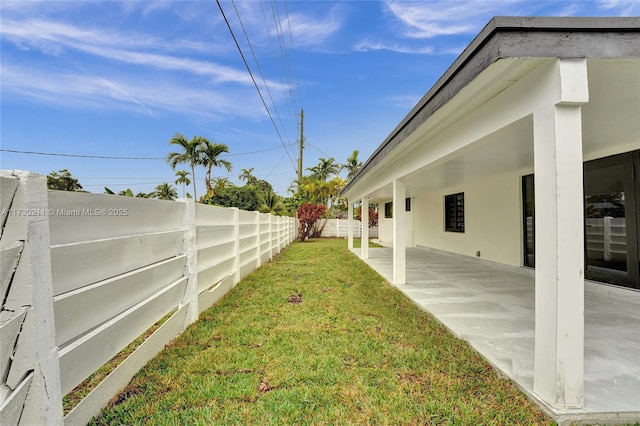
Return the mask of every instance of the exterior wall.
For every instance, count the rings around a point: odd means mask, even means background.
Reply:
[[[386,202],[391,202],[391,199],[379,203],[378,238],[381,244],[381,245],[392,246],[393,242],[393,218],[384,218],[384,206]],[[415,234],[415,224],[414,215],[416,199],[417,198],[411,197],[411,211],[405,213],[405,220],[406,232],[405,237],[406,247],[415,247],[416,243]]]
[[[477,251],[481,251],[481,258],[514,266],[522,266],[521,188],[521,173],[511,173],[493,177],[479,182],[475,181],[445,189],[419,195],[415,199],[415,236],[417,245],[438,249],[475,257]],[[444,196],[464,191],[465,203],[465,233],[444,232]]]

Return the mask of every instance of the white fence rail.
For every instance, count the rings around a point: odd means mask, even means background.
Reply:
[[[626,223],[624,217],[616,218],[607,216],[600,218],[585,218],[586,232],[586,236],[585,240],[586,248],[589,259],[607,262],[613,261],[622,262],[626,262],[627,254],[627,248]],[[533,223],[533,217],[526,217],[527,231],[527,240],[530,247],[532,246],[534,240]]]
[[[3,172],[0,176],[2,218],[1,248],[0,377],[0,425],[63,424],[86,424],[133,376],[150,359],[239,281],[293,241],[297,230],[295,219],[198,204],[189,199],[175,202],[83,193],[47,191],[45,177],[26,172]],[[63,419],[62,397],[157,321],[172,311],[171,317]]]
[[[327,219],[321,233],[321,237],[326,237],[347,238],[348,230],[348,219]],[[361,222],[358,220],[354,220],[353,224],[354,238],[361,238]],[[378,226],[369,229],[369,238],[378,238]],[[319,222],[324,223],[325,219],[320,219]]]
[[[626,236],[626,227],[625,218],[615,218],[609,216],[601,218],[586,218],[586,245],[589,258],[600,260],[607,262],[613,261],[626,262],[627,255]]]

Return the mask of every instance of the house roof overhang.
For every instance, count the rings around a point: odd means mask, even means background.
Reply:
[[[376,170],[391,157],[398,156],[404,145],[416,140],[418,132],[424,133],[425,123],[441,112],[448,103],[457,97],[478,105],[505,89],[507,79],[512,81],[549,58],[592,58],[609,59],[640,58],[640,18],[600,18],[496,17],[491,20],[434,85],[380,145],[366,161],[358,173],[341,192],[343,197],[362,195],[358,189],[366,181],[365,177]],[[484,87],[485,94],[479,95],[468,87]],[[489,81],[477,83],[484,78]],[[503,76],[502,81],[495,76]],[[465,91],[470,93],[460,94]]]

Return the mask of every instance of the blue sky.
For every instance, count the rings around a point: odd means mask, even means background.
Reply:
[[[104,187],[149,192],[161,182],[175,182],[175,174],[163,159],[173,149],[167,143],[177,131],[190,138],[196,135],[229,145],[233,172],[214,169],[212,174],[238,183],[240,169],[254,167],[256,177],[268,180],[283,196],[296,176],[300,108],[305,108],[305,168],[316,165],[319,157],[333,157],[341,163],[357,148],[364,162],[493,16],[640,16],[640,1],[605,0],[581,1],[276,1],[224,1],[220,2],[268,108],[267,113],[215,1],[1,1],[1,61],[1,149],[92,156],[149,158],[140,161],[39,155],[0,152],[0,168],[28,170],[44,174],[67,167],[88,191],[102,193]],[[204,193],[204,168],[196,169],[199,195]]]

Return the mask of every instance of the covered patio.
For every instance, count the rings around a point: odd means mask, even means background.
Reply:
[[[498,369],[516,382],[518,386],[540,404],[560,423],[576,420],[615,423],[638,420],[640,416],[640,323],[640,293],[627,291],[597,283],[585,281],[584,356],[584,407],[572,410],[554,410],[538,398],[533,391],[534,363],[534,300],[535,280],[533,270],[508,266],[431,249],[418,247],[406,249],[406,284],[396,286],[412,301],[432,314],[455,334],[468,342]],[[393,248],[369,248],[368,258],[363,260],[390,282],[393,282]],[[352,249],[359,257],[362,249]]]
[[[636,18],[545,18],[496,17],[485,27],[428,92],[371,155],[340,195],[348,200],[350,222],[356,208],[378,205],[379,238],[393,249],[373,249],[364,243],[359,255],[401,290],[465,339],[516,382],[558,420],[610,424],[640,420],[640,237],[640,139],[640,77],[640,21]],[[615,219],[623,223],[619,231],[603,231],[596,240],[597,224]],[[610,199],[619,213],[596,209],[593,205],[607,206]],[[362,223],[368,223],[368,209],[362,208]],[[368,241],[367,228],[362,227],[362,241]],[[349,231],[349,248],[353,247],[353,231]],[[620,244],[613,249],[614,233]],[[614,288],[604,282],[626,287]]]

